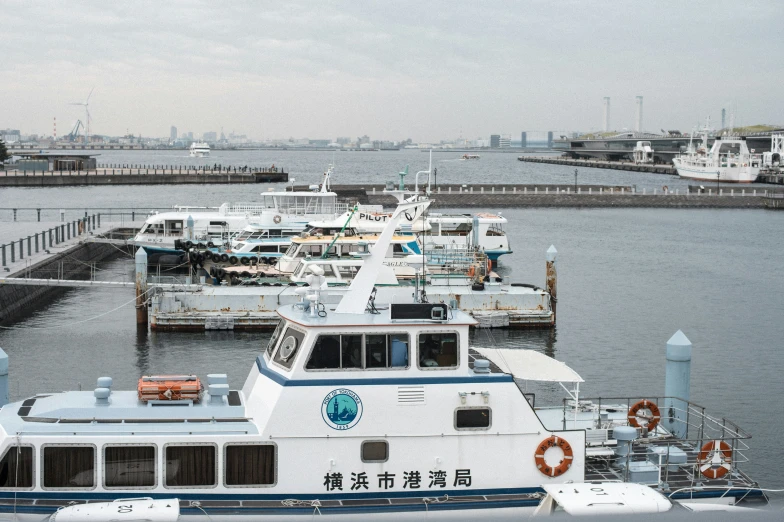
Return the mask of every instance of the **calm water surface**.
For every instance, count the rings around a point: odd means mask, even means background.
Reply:
[[[665,342],[680,328],[694,343],[691,399],[742,426],[753,435],[750,472],[766,487],[784,487],[780,467],[784,460],[778,425],[783,410],[776,399],[784,395],[782,340],[784,336],[784,279],[781,274],[784,246],[781,241],[784,213],[755,210],[609,209],[505,209],[514,254],[502,258],[501,272],[514,281],[545,284],[545,250],[553,243],[558,250],[558,327],[553,331],[479,331],[472,335],[476,346],[500,345],[540,350],[568,363],[585,378],[584,396],[655,396],[664,393]],[[81,385],[92,390],[97,376],[112,375],[118,388],[134,388],[139,375],[153,373],[228,373],[232,387],[240,387],[269,334],[229,332],[159,333],[136,331],[132,290],[73,289],[0,334],[0,345],[10,356],[11,399],[20,399],[38,392],[67,390]],[[9,197],[28,206],[168,206],[180,202],[215,204],[226,199],[239,200],[243,187],[185,187],[179,186],[4,190],[0,206],[6,208]],[[426,167],[426,153],[338,153],[337,182],[344,182],[351,161],[361,162],[350,171],[362,181],[388,179],[408,160],[413,170]],[[454,182],[471,177],[464,169],[509,162],[498,181],[516,173],[527,182],[568,182],[569,172],[546,171],[545,166],[517,162],[512,155],[496,154],[475,162],[452,162],[444,169]],[[268,161],[290,166],[294,158],[305,174],[293,174],[304,181],[317,180],[331,153],[279,153]],[[583,169],[596,183],[677,185],[672,177]],[[106,263],[99,277],[108,280],[130,277],[133,267],[129,258]],[[561,398],[555,386],[541,390],[537,403]],[[0,231],[16,229],[6,214],[0,215]]]

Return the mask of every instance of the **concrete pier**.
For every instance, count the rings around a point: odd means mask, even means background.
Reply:
[[[246,172],[221,170],[206,168],[200,169],[171,166],[138,166],[134,168],[120,167],[116,168],[100,167],[94,170],[68,171],[42,171],[0,170],[0,187],[84,186],[99,185],[201,184],[271,183],[288,182],[288,173],[279,170],[259,169],[250,169]]]
[[[122,249],[112,244],[90,242],[85,240],[90,235],[84,231],[80,236],[78,227],[71,239],[65,239],[65,228],[74,228],[70,222],[53,229],[52,244],[47,234],[47,249],[36,252],[28,253],[25,240],[25,258],[21,259],[17,257],[11,262],[8,250],[3,278],[14,279],[22,278],[59,280],[66,279],[76,279],[87,280],[92,276],[95,264],[113,259],[123,254]],[[5,324],[23,316],[67,291],[68,287],[58,286],[0,284],[0,324]],[[105,224],[106,236],[111,236],[120,232],[119,227]]]
[[[652,164],[637,164],[633,162],[625,161],[605,161],[589,159],[578,159],[566,158],[558,156],[519,156],[517,160],[525,162],[564,165],[580,167],[585,167],[632,171],[665,174],[678,175],[673,165]]]
[[[765,208],[765,197],[772,194],[784,193],[783,189],[771,187],[766,189],[722,185],[717,189],[715,185],[706,185],[702,190],[698,184],[685,189],[668,190],[664,184],[661,188],[635,189],[630,186],[578,185],[568,184],[538,185],[508,184],[500,185],[476,184],[468,185],[440,185],[432,187],[431,196],[434,201],[433,209],[466,208],[498,209],[509,208],[550,207],[577,208],[715,208],[760,209]],[[332,187],[342,200],[367,204],[382,205],[392,209],[396,203],[395,198],[383,192],[383,185],[365,184],[361,185],[336,185]]]

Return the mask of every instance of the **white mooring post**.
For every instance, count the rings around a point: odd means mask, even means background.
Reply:
[[[690,371],[692,344],[682,331],[678,330],[667,342],[666,349],[665,398],[664,408],[661,414],[664,427],[668,430],[677,438],[686,438],[688,429],[688,401],[690,397]]]
[[[147,291],[147,275],[148,257],[144,248],[139,248],[135,255],[135,265],[136,311],[137,327],[144,325],[146,329],[148,322]]]
[[[8,383],[8,356],[0,347],[0,408],[9,402],[8,391],[9,388]]]
[[[555,324],[556,318],[557,288],[557,268],[556,264],[557,256],[557,251],[553,244],[546,252],[546,289],[551,297],[551,307],[553,314],[553,324]]]

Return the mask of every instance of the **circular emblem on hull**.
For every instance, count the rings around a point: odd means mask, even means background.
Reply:
[[[346,430],[355,426],[359,421],[362,415],[363,410],[363,406],[361,401],[357,394],[350,390],[346,389],[337,389],[332,391],[326,396],[322,402],[321,412],[324,420],[327,425],[336,430]]]

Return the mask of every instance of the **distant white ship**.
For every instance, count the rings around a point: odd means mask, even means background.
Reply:
[[[710,149],[707,148],[707,124],[702,136],[702,144],[695,149],[690,142],[689,148],[686,152],[675,157],[673,163],[680,177],[704,181],[712,181],[742,183],[750,183],[755,182],[759,174],[762,161],[762,156],[749,150],[745,140],[738,137],[730,136],[717,137]]]
[[[190,157],[208,157],[210,154],[210,148],[208,144],[203,142],[193,142],[190,147]]]

